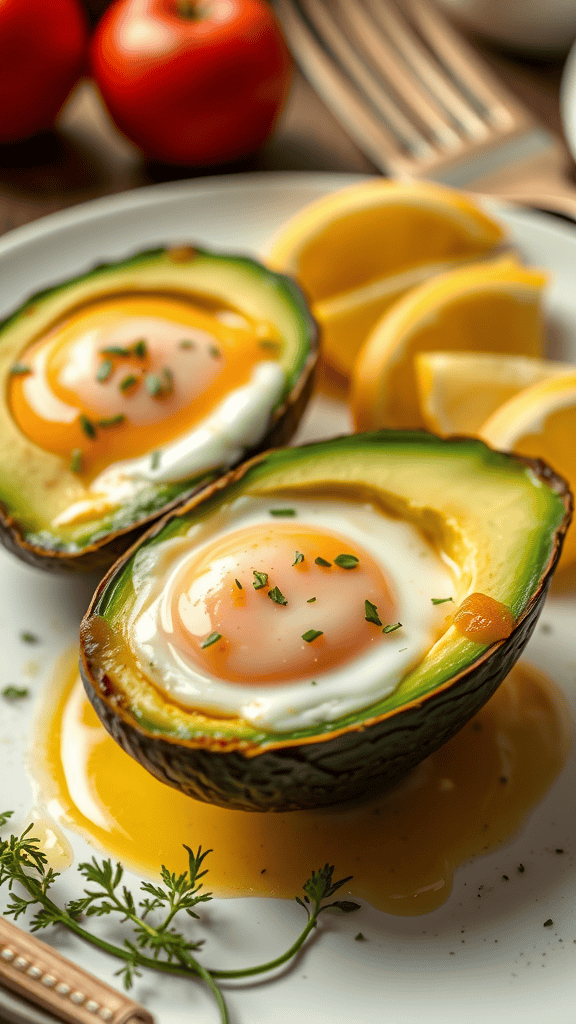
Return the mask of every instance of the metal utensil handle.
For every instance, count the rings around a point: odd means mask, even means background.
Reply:
[[[41,1007],[69,1024],[132,1024],[155,1024],[152,1015],[141,1006],[71,962],[34,936],[0,916],[0,984]]]

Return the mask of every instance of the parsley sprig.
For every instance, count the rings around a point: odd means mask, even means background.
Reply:
[[[0,886],[7,885],[11,895],[5,913],[16,920],[30,910],[35,910],[29,928],[35,932],[57,925],[63,926],[81,938],[123,962],[118,972],[126,989],[130,989],[143,968],[203,980],[212,992],[218,1006],[222,1024],[229,1024],[225,1002],[217,981],[245,978],[270,972],[291,960],[300,950],[325,910],[334,909],[347,913],[357,910],[360,904],[347,900],[328,901],[352,876],[333,882],[333,867],[327,864],[311,875],[304,885],[304,897],[294,897],[308,915],[307,923],[293,944],[280,956],[263,964],[236,970],[211,969],[202,966],[194,954],[202,948],[202,940],[191,941],[174,925],[178,913],[199,920],[196,907],[211,900],[213,894],[203,891],[204,861],[211,851],[193,850],[185,845],[188,855],[188,869],[179,875],[162,866],[159,884],[140,882],[141,899],[136,898],[123,882],[123,866],[106,859],[80,863],[78,870],[88,884],[82,896],[61,907],[51,898],[50,891],[59,874],[48,866],[38,838],[31,834],[34,825],[29,825],[20,836],[11,835],[9,839],[0,841]],[[116,945],[94,934],[80,923],[81,918],[100,917],[119,914],[119,923],[130,931],[122,945]],[[0,813],[0,827],[6,826],[12,812]],[[17,891],[23,889],[24,897]]]

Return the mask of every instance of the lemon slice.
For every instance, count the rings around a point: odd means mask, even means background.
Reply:
[[[424,427],[419,405],[414,359],[419,352],[443,350],[478,351],[537,356],[541,354],[543,327],[541,297],[547,278],[542,272],[524,267],[514,259],[506,257],[495,261],[480,263],[441,275],[410,291],[385,314],[369,336],[357,360],[352,377],[351,402],[357,430],[367,430],[382,427]]]
[[[324,197],[304,208],[277,233],[263,257],[270,266],[297,278],[312,304],[312,310],[322,329],[323,352],[327,361],[341,373],[350,374],[356,356],[365,338],[387,308],[409,289],[432,276],[467,261],[481,259],[504,239],[503,228],[482,212],[465,194],[435,184],[420,182],[393,182],[377,179]]]
[[[576,490],[576,365],[572,373],[559,376],[537,383],[523,390],[506,402],[490,416],[480,429],[479,435],[493,447],[543,459],[566,479],[572,491]],[[569,530],[565,542],[560,564],[564,566],[576,562],[576,530],[573,525]]]
[[[490,353],[441,351],[420,353],[414,358],[421,414],[425,427],[440,435],[461,434],[475,434],[488,417],[502,404],[525,388],[558,375],[574,372],[574,365],[528,357]]]

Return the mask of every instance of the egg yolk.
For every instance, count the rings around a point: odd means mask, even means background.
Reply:
[[[215,307],[171,295],[149,293],[116,295],[80,307],[22,352],[10,375],[8,400],[12,414],[21,431],[40,448],[66,458],[73,470],[90,480],[113,462],[137,457],[170,442],[197,426],[232,390],[247,383],[257,362],[279,356],[281,347],[270,325],[252,322],[232,309]]]
[[[391,585],[367,551],[334,533],[278,522],[272,526],[246,527],[207,547],[182,569],[167,592],[163,628],[167,639],[180,655],[195,662],[203,671],[234,683],[279,683],[304,677],[314,679],[317,674],[338,666],[376,644],[389,642],[389,634],[395,631],[397,611]]]

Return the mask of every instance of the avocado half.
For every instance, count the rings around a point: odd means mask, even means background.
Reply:
[[[119,262],[99,265],[89,272],[34,295],[0,325],[0,384],[6,396],[9,377],[23,350],[81,308],[116,295],[167,295],[225,308],[269,323],[281,348],[280,362],[285,382],[281,396],[262,423],[262,433],[257,443],[251,437],[240,455],[226,465],[215,465],[191,477],[164,483],[151,482],[131,498],[65,527],[54,523],[69,508],[88,497],[88,489],[66,460],[42,449],[27,439],[16,425],[5,399],[0,408],[2,443],[0,447],[0,540],[16,555],[35,566],[48,569],[94,571],[107,569],[153,521],[246,457],[271,446],[285,444],[294,432],[310,397],[317,354],[317,328],[301,292],[291,279],[273,272],[249,257],[210,252],[191,245],[143,251]]]
[[[164,518],[112,568],[99,587],[81,626],[81,671],[86,691],[102,723],[123,748],[159,779],[195,798],[236,809],[281,811],[330,804],[363,792],[372,785],[394,782],[458,731],[485,703],[516,662],[538,619],[571,516],[572,498],[565,482],[543,463],[492,450],[479,440],[468,438],[443,439],[420,431],[382,431],[265,453],[235,470]],[[143,548],[181,535],[241,495],[288,500],[316,495],[345,497],[372,502],[388,514],[413,522],[459,569],[458,600],[473,592],[486,593],[509,607],[516,623],[509,638],[490,645],[472,642],[451,626],[386,698],[335,721],[282,734],[263,730],[239,718],[212,717],[180,707],[157,690],[131,652],[123,628],[135,597],[131,581],[134,557]]]

